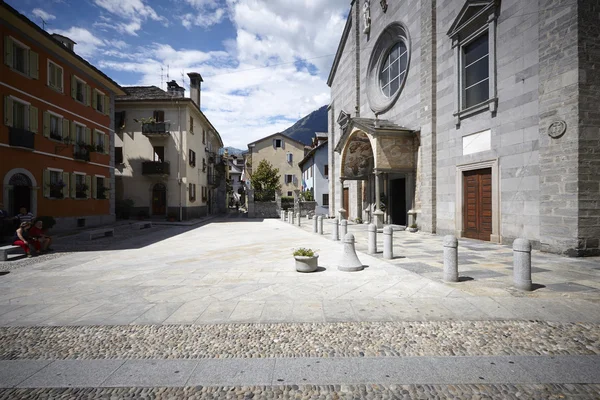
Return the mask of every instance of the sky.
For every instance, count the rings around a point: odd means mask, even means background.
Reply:
[[[76,41],[75,51],[121,85],[155,85],[166,90],[166,81],[174,79],[185,87],[189,98],[189,72],[199,72],[203,78],[201,97],[202,110],[220,134],[226,146],[246,149],[248,143],[283,130],[311,111],[329,103],[330,90],[326,82],[343,29],[351,0],[6,0],[11,6],[51,33],[59,33]]]

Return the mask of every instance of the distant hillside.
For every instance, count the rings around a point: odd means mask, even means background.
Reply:
[[[327,132],[327,106],[324,106],[312,112],[298,121],[292,126],[280,133],[285,135],[301,142],[307,145],[310,145],[314,136],[315,132]]]
[[[221,151],[221,155],[224,151],[225,150],[227,150],[229,155],[239,155],[245,151],[245,150],[238,149],[233,147],[226,147]]]

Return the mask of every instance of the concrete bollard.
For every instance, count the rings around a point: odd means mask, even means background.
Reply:
[[[355,246],[355,239],[353,234],[349,233],[343,237],[343,251],[338,268],[340,270],[349,272],[360,271],[364,269],[364,265],[360,261],[356,253]]]
[[[386,259],[393,259],[393,230],[392,226],[385,226],[383,229],[384,240],[383,241],[384,246],[383,251],[383,258]]]
[[[368,227],[368,253],[371,254],[376,254],[377,252],[377,228],[375,224],[369,224]]]
[[[318,233],[322,235],[323,233],[323,218],[322,216],[318,216]]]
[[[531,268],[531,244],[529,240],[519,238],[514,240],[513,245],[513,278],[515,287],[521,290],[528,291],[532,291]]]
[[[290,222],[293,226],[295,222],[295,216],[293,212],[291,212],[290,214],[291,220]]]
[[[287,222],[290,223],[291,223],[291,220],[292,212],[288,210],[287,215]]]
[[[444,237],[443,244],[444,249],[443,258],[443,263],[444,267],[443,274],[443,280],[447,282],[458,282],[458,241],[456,237],[452,235],[448,235]]]
[[[339,234],[340,238],[344,239],[347,233],[348,233],[347,226],[348,222],[346,219],[342,219],[340,222],[340,230]]]
[[[280,216],[281,221],[284,221],[285,217],[285,212],[286,211],[282,210],[281,209]]]
[[[301,215],[299,212],[297,215],[297,226],[300,227],[301,225]]]
[[[336,218],[334,218],[332,228],[332,240],[337,241],[339,241],[339,230],[338,219]]]
[[[313,233],[317,233],[318,229],[318,219],[316,215],[314,216],[313,217]]]

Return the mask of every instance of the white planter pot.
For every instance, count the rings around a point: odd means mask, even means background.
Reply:
[[[408,231],[411,232],[417,232],[418,228],[408,228]]]
[[[318,255],[310,257],[306,256],[294,256],[295,260],[295,265],[297,272],[313,272],[317,270],[318,264]]]

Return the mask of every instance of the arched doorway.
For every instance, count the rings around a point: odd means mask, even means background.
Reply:
[[[20,207],[25,207],[35,215],[37,215],[37,183],[35,177],[28,170],[21,168],[15,168],[7,173],[4,177],[3,184],[3,196],[5,208],[11,216],[18,214]]]
[[[165,185],[161,183],[158,183],[153,186],[152,191],[152,215],[158,215],[162,216],[166,215],[166,196],[167,190]]]

